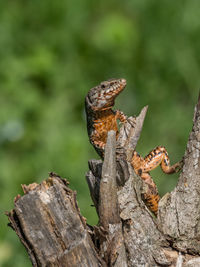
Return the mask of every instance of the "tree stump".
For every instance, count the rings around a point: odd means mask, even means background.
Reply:
[[[174,266],[178,267],[185,266],[200,266],[200,152],[200,97],[195,108],[192,130],[188,142],[186,151],[183,160],[184,165],[177,184],[173,191],[162,198],[159,203],[158,217],[153,216],[144,203],[141,196],[144,184],[140,177],[136,175],[130,163],[131,156],[139,138],[147,110],[145,106],[137,118],[130,117],[127,123],[120,128],[120,134],[117,142],[115,132],[109,131],[105,150],[104,163],[100,160],[89,160],[89,170],[86,177],[92,199],[99,217],[99,224],[95,226],[87,225],[86,220],[81,215],[76,200],[76,195],[68,186],[67,181],[52,173],[48,179],[39,185],[34,183],[28,186],[23,185],[24,197],[17,196],[15,200],[15,208],[8,214],[10,225],[14,230],[27,250],[33,266],[137,266]]]

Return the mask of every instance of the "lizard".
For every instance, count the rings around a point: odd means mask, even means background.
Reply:
[[[115,103],[115,98],[123,91],[126,86],[126,80],[122,78],[120,79],[110,79],[110,80],[101,82],[100,84],[90,89],[85,99],[85,106],[87,122],[87,126],[88,134],[90,142],[93,146],[98,154],[102,159],[104,157],[104,153],[107,137],[108,131],[113,130],[116,132],[116,139],[118,138],[119,132],[117,121],[119,120],[122,123],[126,123],[128,119],[126,115],[122,111],[118,110],[114,111],[113,107]],[[181,161],[171,166],[169,157],[166,148],[163,146],[159,146],[147,154],[143,159],[134,149],[133,154],[131,161],[131,164],[137,175],[139,175],[146,184],[145,192],[142,194],[144,201],[151,212],[157,215],[158,207],[158,203],[160,199],[156,185],[153,180],[149,172],[155,168],[160,165],[163,172],[169,174],[177,172],[181,169]]]

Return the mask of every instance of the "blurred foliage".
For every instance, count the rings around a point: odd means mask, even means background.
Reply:
[[[97,219],[84,177],[89,159],[97,156],[88,141],[84,111],[84,98],[88,90],[103,80],[114,77],[122,77],[127,79],[128,84],[126,89],[116,101],[116,106],[129,115],[137,114],[144,105],[148,104],[149,108],[144,127],[137,149],[143,156],[157,145],[165,145],[173,162],[179,160],[183,154],[192,124],[193,109],[197,99],[200,81],[200,34],[200,2],[196,0],[186,1],[158,1],[152,0],[116,1],[68,0],[60,1],[18,0],[18,1],[0,1],[0,108],[0,211],[0,265],[20,267],[31,266],[26,253],[15,234],[7,225],[7,219],[3,212],[13,208],[13,198],[21,192],[20,184],[35,182],[40,182],[48,176],[48,172],[53,171],[68,179],[72,189],[77,190],[77,196],[81,212],[91,224],[97,223]],[[162,195],[175,187],[178,175],[167,176],[157,170],[152,173]]]

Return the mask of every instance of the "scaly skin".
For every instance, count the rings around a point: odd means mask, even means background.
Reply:
[[[103,82],[99,85],[91,89],[88,93],[85,100],[85,104],[87,119],[87,126],[89,138],[91,143],[94,147],[98,154],[103,158],[104,152],[107,136],[108,131],[112,130],[116,131],[116,138],[118,138],[119,131],[118,130],[117,120],[123,123],[127,122],[127,117],[119,110],[115,111],[111,109],[114,105],[115,98],[122,92],[126,85],[126,79],[111,79]],[[170,174],[179,171],[181,167],[181,161],[171,166],[167,151],[164,147],[160,146],[150,152],[144,159],[135,151],[134,151],[131,163],[136,173],[143,179],[147,186],[145,193],[143,193],[143,197],[146,204],[149,209],[157,216],[159,197],[157,188],[149,173],[153,169],[160,165],[164,173]]]
[[[102,157],[105,147],[107,136],[108,131],[112,130],[116,131],[117,138],[119,131],[118,133],[117,119],[124,123],[126,120],[126,116],[120,111],[113,111],[112,108],[114,105],[114,101],[117,95],[125,88],[126,84],[126,79],[113,79],[111,80],[102,82],[101,84],[91,89],[88,93],[85,100],[85,105],[87,120],[87,128],[90,142],[94,147],[98,154]]]
[[[181,169],[182,163],[183,162],[179,162],[171,166],[170,167],[170,162],[168,154],[165,147],[161,146],[158,146],[158,147],[151,151],[148,155],[143,158],[135,151],[134,151],[131,163],[136,173],[137,174],[142,178],[147,185],[148,185],[147,190],[143,195],[144,200],[148,208],[156,215],[157,215],[158,207],[158,203],[160,199],[157,189],[157,188],[149,173],[149,171],[153,170],[154,169],[160,165],[163,172],[167,174],[171,174],[177,172]]]

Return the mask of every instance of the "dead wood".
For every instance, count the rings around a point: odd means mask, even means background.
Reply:
[[[23,197],[18,196],[15,201],[15,208],[8,214],[11,225],[28,251],[33,266],[151,266],[174,266],[178,267],[185,266],[200,266],[200,159],[200,98],[196,106],[193,121],[193,127],[188,142],[185,154],[183,158],[183,169],[180,175],[177,185],[172,192],[167,194],[160,200],[158,218],[154,217],[144,204],[141,195],[144,185],[142,179],[135,174],[130,162],[131,157],[140,135],[147,110],[146,106],[136,118],[130,117],[127,123],[121,126],[119,138],[116,143],[115,132],[109,132],[105,152],[104,163],[100,160],[89,160],[89,168],[86,177],[92,199],[99,217],[99,224],[95,226],[88,226],[78,210],[75,193],[68,188],[66,181],[53,174],[45,181],[39,185],[35,184],[23,187],[25,193]]]
[[[77,205],[75,192],[74,192],[67,187],[66,181],[51,173],[51,176],[39,185],[36,184],[24,187],[26,194],[15,201],[15,208],[8,214],[10,222],[10,226],[14,229],[23,244],[26,248],[33,265],[34,266],[98,266],[104,266],[103,262],[98,255],[96,251],[88,231],[85,219],[81,216]]]
[[[195,108],[193,123],[193,127],[188,140],[187,146],[183,160],[184,160],[183,170],[180,175],[178,183],[175,189],[169,194],[165,195],[160,202],[160,206],[158,220],[160,229],[167,237],[173,247],[185,253],[200,254],[200,96],[198,102]]]

